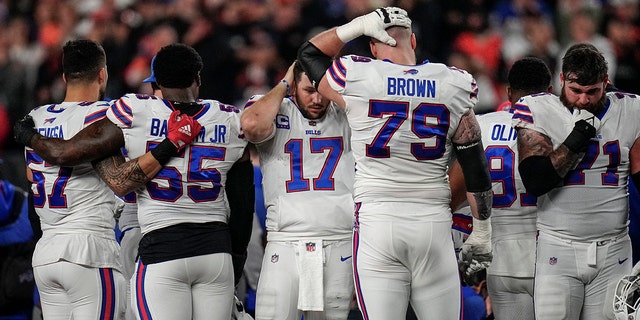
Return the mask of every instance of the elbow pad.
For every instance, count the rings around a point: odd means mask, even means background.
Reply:
[[[486,157],[484,151],[481,141],[477,141],[467,145],[460,145],[454,144],[458,161],[461,166],[465,180],[465,184],[468,192],[483,192],[491,189],[492,187],[491,180]]]
[[[320,50],[314,45],[311,42],[307,41],[298,50],[297,58],[306,74],[312,82],[313,86],[317,89],[321,79],[325,74],[327,70],[331,65],[332,59]]]
[[[521,161],[519,165],[519,172],[526,190],[533,195],[537,197],[543,195],[559,185],[563,179],[559,176],[552,163],[550,158],[546,156],[530,156]]]

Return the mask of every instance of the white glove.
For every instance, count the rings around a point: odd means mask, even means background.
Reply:
[[[596,130],[596,132],[599,132],[601,125],[600,121],[595,115],[588,111],[583,109],[580,109],[576,107],[573,108],[572,119],[574,123],[575,123],[581,120],[585,120],[588,124],[592,125]]]
[[[122,212],[124,210],[125,204],[124,200],[117,196],[115,196],[115,203],[113,213],[114,211],[114,217],[117,221],[119,219]]]
[[[392,46],[396,46],[396,41],[386,31],[386,29],[393,26],[399,26],[407,28],[411,27],[411,22],[406,11],[400,8],[394,7],[387,7],[377,9],[370,13],[357,17],[350,22],[336,28],[336,33],[342,42],[346,43],[362,35],[370,36],[380,41]]]
[[[471,275],[488,267],[492,260],[491,231],[492,233],[490,218],[483,220],[473,218],[473,229],[470,235],[462,246],[460,256],[459,267],[465,280]]]

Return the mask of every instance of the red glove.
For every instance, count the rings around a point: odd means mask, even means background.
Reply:
[[[197,120],[190,116],[184,114],[180,114],[180,110],[174,110],[171,114],[168,120],[168,128],[167,137],[180,151],[185,146],[192,143],[200,132],[202,127]]]

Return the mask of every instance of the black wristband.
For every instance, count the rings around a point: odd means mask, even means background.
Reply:
[[[178,148],[168,139],[164,139],[163,141],[150,151],[152,155],[160,164],[164,166],[173,156],[177,155]]]
[[[584,120],[580,120],[576,122],[574,127],[572,131],[563,143],[568,148],[575,153],[579,153],[584,152],[591,138],[595,137],[596,131],[595,127],[590,124]]]

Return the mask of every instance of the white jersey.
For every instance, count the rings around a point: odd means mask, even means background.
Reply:
[[[446,171],[452,149],[451,139],[463,115],[470,111],[477,101],[477,88],[471,75],[462,70],[435,63],[428,63],[412,66],[394,64],[388,61],[378,60],[352,55],[335,60],[326,75],[331,87],[343,95],[346,105],[346,110],[352,132],[352,146],[356,162],[354,201],[405,201],[418,202],[438,207],[449,206],[450,192]]]
[[[115,220],[113,215],[114,201],[113,193],[97,174],[89,162],[71,167],[61,167],[47,163],[31,149],[26,147],[26,163],[33,173],[32,191],[35,210],[40,218],[43,235],[36,248],[33,258],[33,267],[62,260],[94,267],[108,267],[119,268],[118,257],[118,247],[114,234]],[[69,139],[90,124],[104,118],[109,102],[64,102],[60,104],[45,105],[34,109],[29,113],[33,118],[37,131],[44,136],[54,138]]]
[[[512,112],[506,111],[499,111],[477,116],[481,128],[483,145],[489,166],[493,191],[493,197],[491,223],[492,227],[492,242],[494,258],[490,266],[487,270],[489,274],[517,277],[533,277],[535,261],[536,221],[536,197],[526,192],[518,170],[518,164],[517,131],[511,126]]]
[[[224,189],[228,170],[243,155],[246,143],[240,132],[239,110],[232,106],[223,104],[213,100],[197,100],[204,107],[194,117],[202,126],[202,131],[192,144],[187,146],[181,154],[172,158],[157,175],[142,188],[136,191],[138,206],[138,220],[143,234],[158,229],[182,223],[228,222],[229,210]],[[167,120],[174,109],[171,103],[158,97],[138,94],[127,94],[112,104],[107,113],[107,117],[122,129],[125,140],[125,148],[129,157],[133,159],[141,156],[165,139],[167,131]]]
[[[288,98],[283,100],[275,120],[273,134],[266,140],[256,145],[260,159],[267,212],[266,228],[269,241],[296,240],[303,238],[317,238],[327,240],[339,240],[351,237],[354,205],[352,194],[354,179],[354,159],[351,151],[350,132],[345,112],[335,104],[330,104],[323,118],[315,120],[306,119],[292,100]],[[256,96],[247,102],[248,107],[262,96]]]
[[[629,159],[629,150],[640,135],[640,102],[635,95],[619,93],[608,93],[604,110],[596,116],[601,120],[601,126],[595,138],[591,140],[584,156],[577,166],[566,175],[563,186],[552,190],[538,198],[538,229],[573,240],[590,241],[616,237],[626,232],[628,221],[628,198],[627,185],[630,168]],[[538,94],[522,98],[515,106],[516,110],[513,119],[513,126],[535,130],[549,137],[555,149],[563,142],[574,127],[571,111],[565,107],[557,96],[549,94]]]

